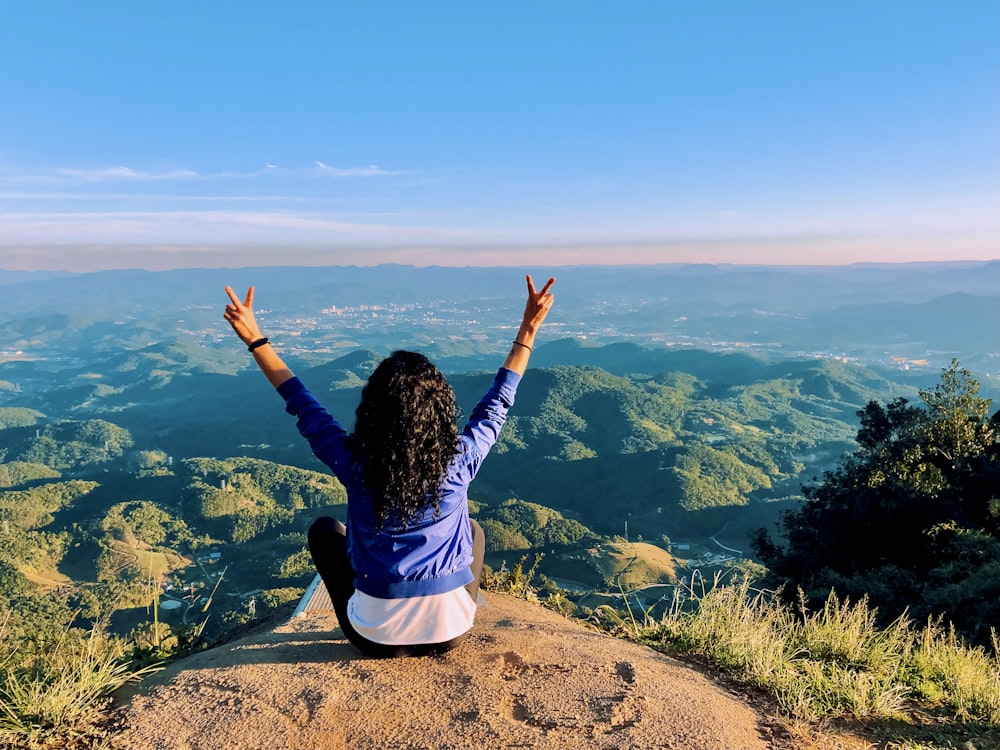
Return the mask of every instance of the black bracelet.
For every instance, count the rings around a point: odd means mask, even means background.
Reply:
[[[256,349],[269,343],[269,339],[267,337],[263,337],[254,341],[248,345],[248,351],[252,352]]]
[[[513,344],[521,346],[529,350],[529,352],[534,350],[533,349],[530,345],[528,345],[514,339]]]

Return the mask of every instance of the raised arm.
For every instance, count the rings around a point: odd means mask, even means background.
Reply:
[[[276,388],[293,377],[293,374],[260,331],[253,310],[254,286],[249,287],[245,300],[241,302],[231,287],[226,286],[225,290],[230,300],[230,304],[226,305],[224,316],[242,342],[249,347],[257,364],[272,385]]]
[[[531,274],[526,276],[528,296],[521,324],[510,350],[502,366],[521,375],[525,372],[534,344],[536,334],[547,315],[554,301],[554,297],[549,291],[556,279],[551,277],[540,291],[536,291]]]

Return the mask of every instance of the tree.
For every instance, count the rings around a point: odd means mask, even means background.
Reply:
[[[184,520],[175,519],[154,502],[134,500],[114,505],[106,514],[101,523],[102,529],[116,539],[132,544],[140,542],[150,546],[175,545],[189,542],[192,535]]]
[[[914,617],[945,613],[966,635],[978,639],[985,637],[983,599],[996,588],[997,546],[1000,535],[1000,454],[997,441],[1000,413],[988,418],[991,402],[978,396],[979,383],[953,359],[936,388],[920,391],[922,406],[898,398],[884,406],[872,401],[858,413],[861,423],[857,436],[858,449],[847,457],[817,485],[804,488],[807,501],[800,509],[786,513],[780,524],[786,543],[778,544],[763,529],[755,538],[754,549],[792,596],[800,586],[811,600],[822,601],[833,587],[841,596],[866,596],[885,618],[894,618],[908,608]]]
[[[770,478],[759,468],[745,463],[728,450],[719,450],[703,444],[695,444],[676,456],[674,470],[683,494],[682,505],[689,510],[732,505],[746,505],[747,495],[757,489],[771,487]]]
[[[528,539],[519,531],[511,528],[505,523],[489,518],[485,518],[480,521],[485,537],[487,550],[492,551],[520,550],[528,549],[532,546]]]

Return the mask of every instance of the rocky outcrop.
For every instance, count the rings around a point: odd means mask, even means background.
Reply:
[[[311,750],[347,748],[358,750],[474,748],[550,748],[557,750],[596,748],[672,748],[687,750],[763,750],[770,747],[760,715],[692,668],[647,648],[603,635],[533,604],[492,593],[465,643],[440,657],[382,660],[366,658],[342,638],[333,613],[313,612],[257,635],[203,652],[169,666],[126,699],[125,726],[115,745],[123,750]]]

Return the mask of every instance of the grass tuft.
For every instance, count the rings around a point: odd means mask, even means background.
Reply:
[[[523,556],[520,561],[508,569],[505,561],[498,572],[484,567],[481,582],[482,588],[487,591],[494,591],[507,594],[518,598],[537,603],[538,598],[532,582],[536,575],[538,566],[544,556],[540,553],[536,553],[531,567],[526,570],[524,568],[528,555]]]
[[[939,703],[960,721],[979,721],[1000,726],[1000,649],[994,632],[992,653],[981,647],[972,647],[963,643],[952,628],[943,628],[940,621],[931,620],[922,631],[910,665],[910,684],[915,695],[929,702]]]
[[[33,647],[30,643],[15,642],[7,630],[5,621],[0,628],[0,747],[64,747],[89,746],[102,732],[101,727],[107,720],[111,693],[124,685],[158,669],[155,665],[137,669],[133,667],[128,644],[122,639],[111,637],[97,627],[87,632],[66,626],[52,642]]]
[[[1000,654],[995,635],[993,652],[964,644],[953,631],[933,621],[918,632],[905,615],[883,629],[877,626],[877,613],[864,598],[854,604],[831,593],[821,610],[810,613],[801,599],[797,612],[787,606],[775,592],[754,589],[749,578],[732,585],[678,586],[672,604],[658,621],[651,621],[647,611],[639,621],[630,612],[614,617],[605,612],[595,619],[603,628],[664,651],[696,654],[743,682],[769,691],[782,712],[792,719],[814,722],[830,718],[883,719],[907,723],[913,709],[959,724],[1000,727]]]

